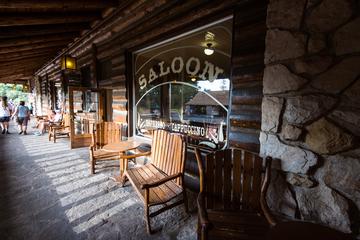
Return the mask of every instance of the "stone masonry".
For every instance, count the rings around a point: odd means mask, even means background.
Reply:
[[[275,158],[272,182],[268,196],[268,202],[272,210],[290,218],[297,218],[322,224],[360,237],[360,148],[359,144],[360,128],[360,1],[350,0],[270,0],[268,8],[265,60],[266,68],[264,72],[264,97],[262,107],[262,131],[260,137],[262,155],[269,155]]]

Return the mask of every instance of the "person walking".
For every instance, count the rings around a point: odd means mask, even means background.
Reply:
[[[19,134],[22,134],[27,135],[27,124],[30,118],[30,111],[28,107],[26,106],[24,101],[20,101],[19,105],[17,106],[15,111],[11,118],[17,117],[16,122],[17,120],[19,130]]]
[[[10,134],[9,129],[8,131],[9,125],[9,124],[11,113],[12,110],[7,101],[7,97],[5,96],[4,95],[1,99],[0,108],[0,125],[2,130],[2,134]]]

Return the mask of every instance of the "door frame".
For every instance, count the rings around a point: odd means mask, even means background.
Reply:
[[[98,119],[101,119],[98,121],[103,121],[105,116],[105,110],[104,112],[105,106],[104,107],[105,101],[105,90],[103,89],[95,88],[81,87],[77,87],[69,86],[68,92],[70,121],[70,130],[71,134],[70,141],[70,145],[71,149],[76,148],[90,146],[92,141],[91,137],[91,133],[81,134],[76,134],[75,136],[75,128],[74,119],[75,121],[74,104],[73,93],[74,91],[78,91],[87,92],[85,91],[98,92],[99,94]]]

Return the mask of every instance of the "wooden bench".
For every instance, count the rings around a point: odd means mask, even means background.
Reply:
[[[188,210],[186,196],[186,192],[183,186],[183,177],[186,155],[186,144],[180,135],[172,134],[163,130],[154,131],[152,145],[151,158],[151,162],[137,168],[127,169],[124,175],[124,181],[129,180],[143,202],[145,209],[145,219],[148,233],[152,233],[150,221],[150,217],[153,217],[161,213],[182,203],[185,203],[186,213]],[[166,206],[154,212],[150,213],[150,207],[163,204]],[[165,204],[167,203],[181,194],[183,195],[182,199],[170,204]]]
[[[70,136],[71,131],[70,130],[70,115],[68,114],[63,114],[62,117],[62,119],[60,123],[50,123],[49,126],[49,132],[48,137],[50,142],[52,138],[53,140],[53,142],[56,143],[56,139],[59,138],[69,138]]]
[[[197,200],[199,221],[198,219],[198,239],[241,239],[264,240],[270,227],[275,224],[274,219],[270,213],[265,200],[266,193],[268,186],[270,177],[271,157],[264,159],[253,153],[244,150],[236,149],[232,149],[220,150],[206,155],[204,165],[200,154],[200,150],[196,149],[196,156],[199,168],[200,180],[200,192]]]
[[[98,161],[115,160],[120,160],[120,154],[117,152],[112,152],[106,151],[102,149],[104,145],[111,143],[116,143],[122,141],[123,133],[122,129],[122,125],[114,122],[99,122],[101,123],[96,123],[93,129],[92,138],[92,143],[89,149],[91,174],[95,174],[95,166]]]

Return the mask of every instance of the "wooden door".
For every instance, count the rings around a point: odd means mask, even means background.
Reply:
[[[76,148],[90,146],[91,142],[91,134],[93,130],[93,126],[95,122],[104,121],[104,99],[105,91],[98,89],[93,89],[77,87],[69,87],[69,108],[71,119],[70,125],[71,131],[71,148]]]

